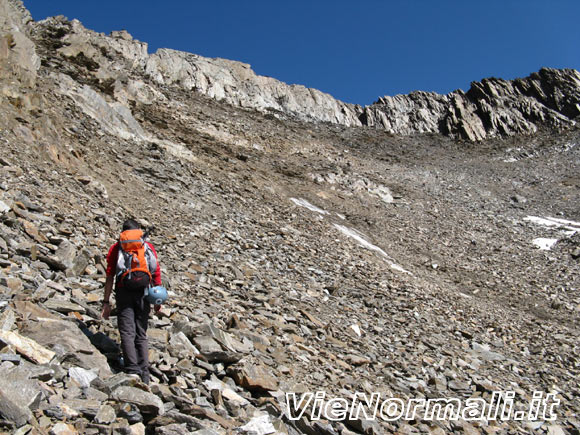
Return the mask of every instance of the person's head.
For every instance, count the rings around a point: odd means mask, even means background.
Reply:
[[[136,229],[140,229],[140,224],[136,221],[133,219],[129,219],[125,220],[122,227],[122,231],[124,231]]]

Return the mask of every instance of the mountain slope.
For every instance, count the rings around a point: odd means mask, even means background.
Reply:
[[[19,365],[0,364],[1,379],[27,392],[25,404],[4,396],[0,410],[7,429],[29,424],[45,431],[65,421],[80,432],[139,429],[139,416],[153,433],[181,433],[206,428],[220,433],[260,421],[264,430],[294,433],[486,432],[578,429],[578,312],[579,130],[573,126],[560,135],[541,130],[532,136],[467,144],[436,134],[398,136],[379,129],[312,122],[284,113],[264,113],[216,99],[182,79],[170,84],[148,73],[146,48],[121,32],[106,38],[60,18],[28,25],[13,2],[0,1],[12,21],[3,37],[17,29],[22,38],[2,59],[12,65],[34,65],[15,69],[2,79],[0,229],[0,328],[32,339],[56,354],[49,363],[33,363],[23,356]],[[104,255],[126,216],[134,216],[158,227],[153,236],[172,296],[161,318],[151,319],[152,364],[156,381],[145,403],[127,405],[121,395],[129,379],[110,377],[118,368],[118,352],[108,339],[118,340],[114,322],[99,321]],[[526,407],[534,391],[555,392],[559,401],[556,422],[480,421],[436,421],[426,418],[336,422],[289,419],[282,393],[319,391],[336,398],[367,391],[404,399],[447,397],[491,399],[493,391],[516,391],[516,407]],[[559,239],[550,251],[535,248],[534,239]],[[78,367],[96,372],[88,387],[77,377]],[[227,83],[219,68],[210,75],[215,90]],[[107,405],[113,408],[111,421],[95,414]],[[311,105],[309,97],[296,96],[296,108]],[[73,347],[81,329],[91,341]],[[26,355],[11,344],[0,353]],[[194,55],[163,53],[193,62]],[[255,85],[257,95],[268,87]]]
[[[307,121],[322,121],[348,126],[373,126],[398,135],[411,135],[419,133],[439,133],[456,138],[478,141],[499,136],[530,135],[542,129],[561,131],[573,127],[580,113],[580,72],[569,69],[560,70],[544,68],[526,78],[509,81],[493,78],[473,83],[467,93],[456,91],[446,95],[422,92],[379,98],[377,102],[367,107],[343,103],[322,92],[297,85],[288,85],[272,78],[255,75],[248,64],[222,59],[211,59],[188,53],[163,48],[151,55],[147,54],[146,44],[134,40],[125,32],[117,32],[108,37],[85,29],[78,21],[68,22],[61,19],[49,19],[37,26],[41,37],[45,37],[50,47],[56,48],[57,58],[75,59],[89,69],[92,78],[118,94],[123,93],[147,92],[140,81],[132,81],[130,74],[146,78],[155,86],[166,86],[186,92],[196,92],[227,103],[264,112],[294,116]],[[124,69],[129,75],[118,76],[118,71]]]

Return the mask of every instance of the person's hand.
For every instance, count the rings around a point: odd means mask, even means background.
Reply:
[[[107,320],[109,318],[111,310],[111,306],[109,302],[105,303],[104,302],[101,315],[102,319]]]
[[[154,307],[154,312],[155,314],[159,313],[159,312],[161,309],[161,305],[155,304]]]

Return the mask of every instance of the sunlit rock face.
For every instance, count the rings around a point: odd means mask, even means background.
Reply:
[[[299,85],[290,85],[269,77],[257,75],[248,64],[219,58],[208,58],[185,52],[162,48],[149,56],[146,43],[134,40],[126,31],[113,32],[107,36],[84,28],[80,22],[57,17],[36,24],[36,30],[46,45],[54,47],[59,56],[84,65],[99,82],[114,89],[116,97],[121,100],[134,99],[151,103],[162,96],[161,89],[168,88],[199,94],[240,107],[308,121],[325,122],[347,126],[368,126],[386,130],[396,135],[411,135],[429,133],[440,133],[454,138],[478,141],[495,137],[533,134],[542,129],[565,129],[575,125],[574,119],[580,115],[580,74],[577,70],[544,68],[526,78],[507,80],[492,78],[473,83],[467,92],[458,90],[445,95],[429,92],[416,91],[407,95],[385,96],[366,107],[342,102],[323,92]],[[34,70],[35,61],[29,60],[26,70]]]

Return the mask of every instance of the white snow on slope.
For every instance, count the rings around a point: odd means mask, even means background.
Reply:
[[[299,206],[304,207],[314,212],[316,212],[323,215],[329,214],[328,212],[314,205],[313,205],[304,199],[302,198],[290,198],[290,200],[294,203]]]
[[[564,228],[575,233],[580,231],[580,222],[576,222],[568,220],[558,218],[554,218],[550,217],[544,218],[533,216],[527,216],[524,220],[544,226],[559,228]]]
[[[536,238],[531,242],[541,250],[550,250],[558,241],[558,239],[548,238]]]
[[[364,235],[356,230],[339,224],[333,224],[334,227],[348,237],[353,239],[361,246],[367,249],[377,252],[384,260],[388,262],[391,268],[399,272],[405,273],[412,276],[413,274],[397,264],[395,262],[384,250],[366,240]],[[310,203],[302,198],[290,198],[291,201],[298,206],[306,208],[322,215],[329,215],[330,213]],[[345,219],[345,216],[336,213],[337,216],[343,220]]]
[[[528,216],[523,220],[555,230],[558,230],[565,237],[571,237],[580,231],[580,222],[577,222],[559,218],[547,217]],[[549,250],[560,240],[556,238],[536,238],[531,242],[537,247],[542,250]]]
[[[335,228],[336,228],[345,235],[355,240],[358,244],[367,249],[377,252],[381,256],[389,263],[391,268],[398,271],[412,275],[412,274],[394,262],[394,260],[382,249],[366,240],[363,235],[359,232],[351,228],[341,225],[333,224]]]

